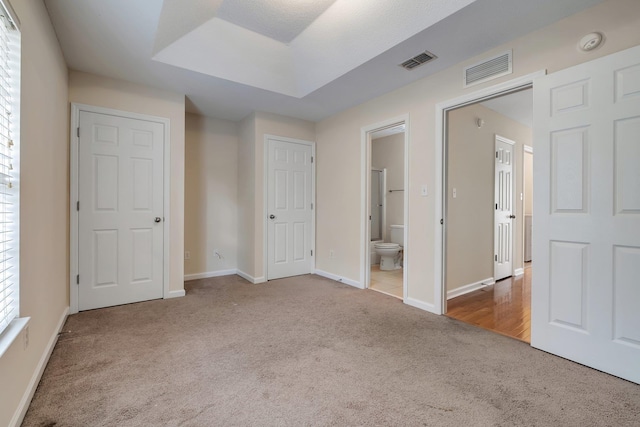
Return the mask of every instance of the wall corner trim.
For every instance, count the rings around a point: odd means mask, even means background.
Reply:
[[[406,298],[405,300],[404,298],[404,303],[410,306],[429,312],[433,314],[439,315],[443,314],[436,310],[436,305],[412,298]]]
[[[193,280],[209,278],[224,276],[233,275],[237,274],[238,269],[228,269],[226,270],[220,270],[209,272],[190,274],[184,275],[184,281],[188,281]]]
[[[359,289],[364,289],[364,287],[360,282],[327,272],[322,270],[316,269],[315,272],[316,275],[326,278],[349,285],[355,287]]]
[[[254,284],[262,283],[266,282],[266,280],[264,276],[260,277],[254,277],[240,270],[237,270],[236,273],[237,275]]]
[[[180,290],[175,290],[169,291],[168,295],[163,299],[170,299],[174,298],[183,297],[187,294],[186,293],[184,289]]]
[[[21,400],[9,424],[10,427],[16,427],[20,426],[25,416],[38,385],[58,339],[59,334],[64,326],[69,312],[69,307],[65,307],[55,328],[48,342]]]
[[[466,285],[454,289],[447,292],[447,300],[469,293],[486,287],[495,284],[495,281],[493,277]]]

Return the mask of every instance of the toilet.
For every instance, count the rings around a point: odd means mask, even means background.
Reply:
[[[394,270],[402,268],[402,253],[404,241],[404,225],[390,225],[390,243],[375,243],[374,246],[376,253],[381,256],[380,265],[380,270]]]

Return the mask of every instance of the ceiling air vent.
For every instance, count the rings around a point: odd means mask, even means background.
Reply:
[[[508,51],[477,64],[468,67],[464,69],[464,81],[463,86],[466,87],[485,82],[512,73],[512,51]]]
[[[408,70],[411,70],[419,66],[436,58],[436,56],[426,51],[402,63],[399,65]]]

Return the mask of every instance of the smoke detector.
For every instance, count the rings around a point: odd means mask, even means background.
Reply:
[[[593,32],[588,34],[581,38],[578,44],[578,49],[583,52],[589,52],[599,47],[602,43],[604,38],[602,33],[597,32]]]

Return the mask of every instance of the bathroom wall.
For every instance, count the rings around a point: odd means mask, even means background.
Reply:
[[[522,162],[524,145],[531,145],[532,134],[530,128],[479,104],[475,104],[451,111],[448,118],[448,136],[447,247],[447,264],[446,279],[448,291],[493,277],[494,261],[494,212],[495,134],[515,141],[514,154],[515,193],[514,204],[514,246],[513,251],[514,269],[523,268],[523,201],[520,196],[523,191],[523,175]],[[476,122],[477,117],[484,120],[484,125],[478,129]],[[456,188],[456,199],[452,194],[452,189]]]
[[[383,234],[385,241],[389,241],[390,225],[395,224],[404,225],[404,192],[400,191],[388,192],[392,190],[404,189],[404,132],[392,135],[372,140],[371,160],[373,168],[382,169],[386,168],[387,172],[386,211],[386,220],[383,226]]]
[[[185,280],[191,275],[207,274],[237,269],[238,231],[238,123],[205,117],[193,114],[187,114],[185,125],[185,249],[190,255],[190,259],[185,259]],[[220,257],[215,255],[214,250],[219,251]]]

